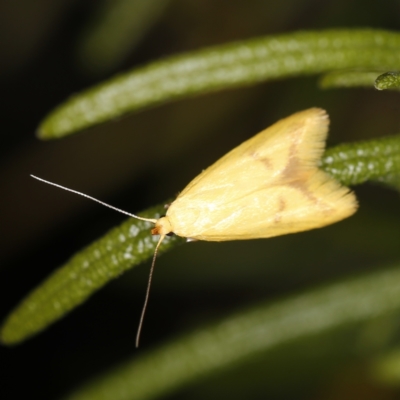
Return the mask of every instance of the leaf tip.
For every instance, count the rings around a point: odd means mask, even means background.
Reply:
[[[400,72],[398,71],[390,71],[385,73],[378,76],[375,81],[375,88],[378,90],[399,89],[400,87]]]
[[[13,331],[12,326],[10,329],[10,323],[9,325],[8,320],[6,320],[0,328],[0,344],[4,345],[5,346],[10,346],[15,345],[21,341],[22,340],[18,338]]]

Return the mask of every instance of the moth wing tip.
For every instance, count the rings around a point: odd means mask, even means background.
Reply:
[[[335,212],[337,222],[338,221],[344,219],[352,215],[357,211],[359,205],[355,193],[348,187],[343,185],[334,178],[323,171],[319,170],[312,180],[311,185],[314,186],[315,193],[329,204]]]

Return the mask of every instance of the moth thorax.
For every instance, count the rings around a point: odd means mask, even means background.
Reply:
[[[172,228],[171,224],[168,218],[169,217],[163,217],[159,219],[156,221],[155,226],[151,231],[152,235],[163,235],[163,236],[167,235],[173,231]]]

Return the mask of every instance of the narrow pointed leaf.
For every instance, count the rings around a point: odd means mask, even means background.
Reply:
[[[43,139],[51,139],[58,138],[120,116],[127,113],[173,100],[223,89],[255,84],[262,81],[299,75],[307,75],[352,68],[375,69],[384,71],[400,69],[400,34],[388,31],[362,29],[364,30],[335,30],[302,32],[259,38],[217,46],[195,52],[168,58],[122,74],[72,97],[58,107],[45,118],[38,128],[38,136]]]
[[[92,294],[103,286],[109,281],[118,277],[125,271],[152,257],[159,237],[153,237],[150,233],[151,223],[130,218],[100,239],[72,257],[65,265],[57,270],[44,282],[25,298],[17,308],[13,311],[5,322],[0,332],[1,341],[8,345],[17,343],[32,335],[37,333],[64,315],[83,302]],[[160,253],[177,244],[183,242],[183,238],[175,237],[167,237],[160,247]],[[141,213],[141,217],[156,218],[166,211],[162,205]]]
[[[102,376],[68,396],[63,400],[139,400],[152,399],[166,395],[198,379],[249,359],[253,356],[260,356],[278,347],[282,347],[295,340],[316,336],[332,330],[359,326],[363,323],[384,316],[389,316],[400,312],[400,265],[396,265],[393,269],[354,279],[350,279],[292,297],[288,299],[262,305],[226,319],[211,326],[179,339],[131,361]]]

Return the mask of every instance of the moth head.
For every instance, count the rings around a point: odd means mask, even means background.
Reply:
[[[159,219],[155,222],[155,226],[151,231],[151,235],[156,235],[165,236],[171,233],[172,233],[172,227],[168,217],[164,216]]]

